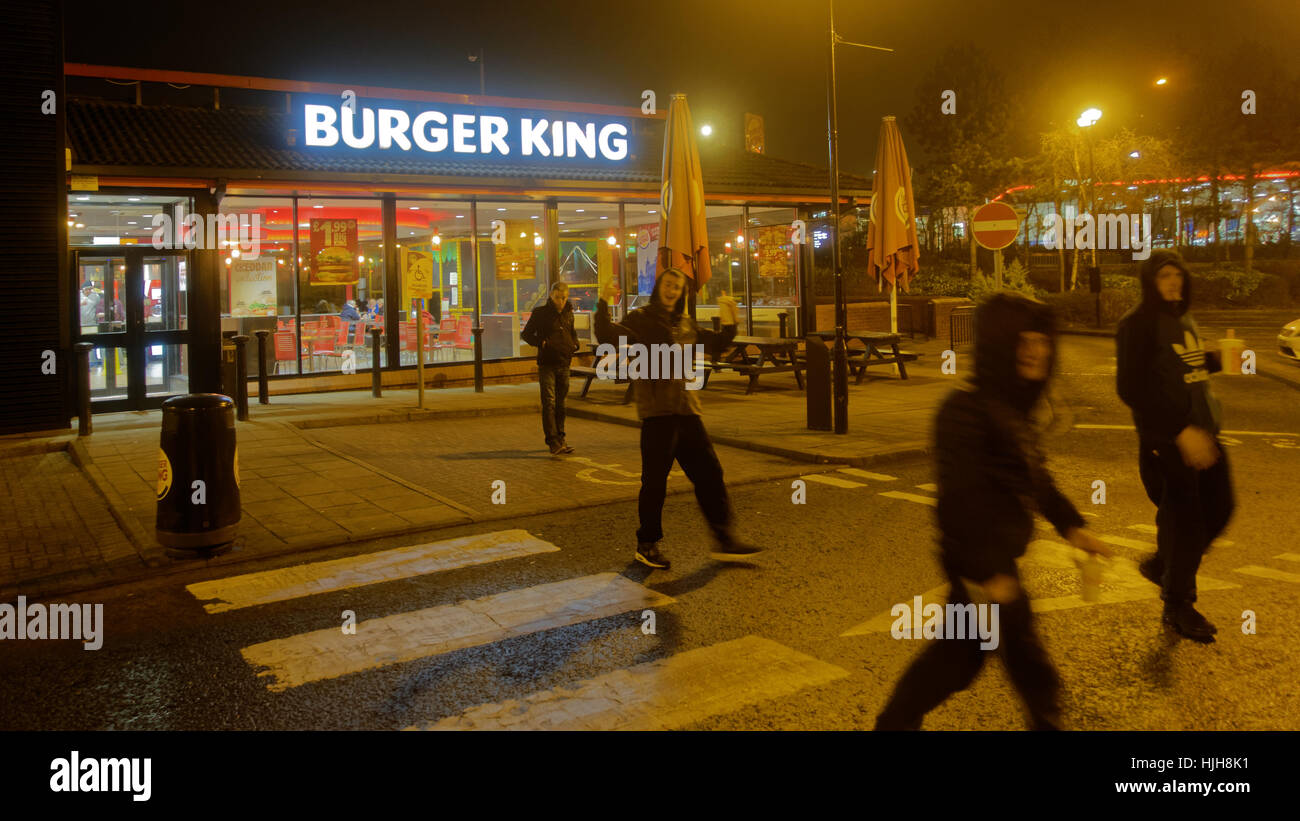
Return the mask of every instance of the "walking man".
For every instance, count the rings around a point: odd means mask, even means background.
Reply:
[[[976,310],[973,389],[955,389],[943,403],[934,425],[941,563],[950,585],[949,604],[965,607],[979,601],[996,613],[992,623],[1012,682],[1028,708],[1031,729],[1060,729],[1059,677],[1033,629],[1030,604],[1021,585],[1015,560],[1023,555],[1034,532],[1033,511],[1037,510],[1077,549],[1109,556],[1112,552],[1083,527],[1084,521],[1073,505],[1056,489],[1039,447],[1030,414],[1047,385],[1055,363],[1054,321],[1049,307],[1018,294],[1003,292],[990,297]],[[906,671],[876,722],[877,730],[919,729],[924,715],[973,681],[986,660],[979,636],[961,632],[956,638],[934,639]]]
[[[568,285],[559,281],[552,286],[549,299],[533,311],[521,335],[525,342],[537,348],[537,364],[542,407],[542,421],[546,443],[552,455],[571,453],[575,450],[567,444],[565,436],[565,401],[569,388],[571,358],[579,348],[575,330],[572,305],[568,301]]]
[[[618,287],[612,279],[602,288],[593,327],[600,343],[618,346],[621,336],[630,345],[645,345],[652,362],[673,359],[684,364],[681,375],[658,373],[657,377],[632,380],[638,415],[642,422],[640,442],[642,466],[636,560],[656,570],[671,567],[658,545],[663,536],[661,521],[668,475],[675,460],[694,485],[696,499],[709,524],[716,543],[710,557],[724,561],[741,560],[761,551],[737,542],[732,533],[732,516],[721,467],[703,424],[697,391],[686,388],[685,369],[695,361],[695,345],[724,347],[736,334],[735,310],[724,311],[722,332],[703,329],[685,311],[687,278],[681,270],[670,268],[659,273],[648,305],[631,311],[621,323],[610,322],[609,303]],[[668,348],[669,357],[651,353]]]
[[[1195,609],[1197,569],[1211,543],[1224,530],[1234,510],[1234,497],[1226,455],[1218,441],[1220,409],[1208,386],[1209,375],[1222,369],[1218,352],[1205,350],[1197,327],[1187,312],[1190,300],[1190,274],[1180,254],[1160,249],[1144,262],[1141,270],[1142,302],[1121,319],[1116,333],[1118,394],[1131,409],[1139,440],[1139,473],[1149,499],[1156,505],[1157,553],[1139,566],[1143,576],[1162,587],[1163,623],[1183,636],[1204,643],[1212,642],[1217,628]]]

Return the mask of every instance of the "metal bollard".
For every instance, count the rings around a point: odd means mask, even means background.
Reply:
[[[75,344],[76,362],[78,432],[78,436],[89,436],[93,431],[90,410],[90,395],[89,352],[95,347],[92,343],[83,342]]]
[[[235,389],[236,417],[238,421],[245,421],[249,420],[246,351],[246,346],[250,339],[247,335],[237,335],[233,337],[236,348],[235,377]]]
[[[472,332],[474,339],[474,350],[475,354],[474,365],[474,372],[475,392],[484,392],[484,386],[482,340],[482,336],[484,329],[480,321],[480,325],[472,328]]]
[[[371,336],[371,343],[372,363],[371,367],[372,379],[372,397],[379,399],[382,395],[382,377],[380,365],[381,359],[381,345],[380,340],[383,333],[383,328],[372,327],[369,332]]]
[[[271,330],[262,329],[254,332],[258,339],[258,398],[259,404],[269,404],[269,393],[268,376],[266,371],[267,351],[267,343]]]
[[[779,338],[787,338],[787,326],[789,315],[787,312],[782,312],[778,314],[779,324]]]

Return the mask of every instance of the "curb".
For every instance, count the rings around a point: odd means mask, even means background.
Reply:
[[[106,503],[113,518],[135,548],[140,561],[147,567],[160,567],[165,560],[165,552],[143,529],[129,512],[129,507],[113,485],[105,478],[80,440],[76,438],[69,443],[68,451],[73,464],[79,468]]]

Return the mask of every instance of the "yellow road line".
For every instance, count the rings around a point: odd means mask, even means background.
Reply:
[[[837,477],[821,474],[809,474],[798,478],[809,481],[813,481],[841,488],[854,488],[867,487],[864,484],[841,479]]]
[[[937,506],[937,499],[930,497],[898,491],[890,491],[886,492],[882,492],[878,495],[910,501],[931,506]]]
[[[1296,583],[1300,583],[1300,574],[1291,573],[1271,568],[1252,565],[1234,569],[1234,572],[1240,573],[1266,579]]]
[[[840,468],[839,472],[876,481],[896,481],[898,477],[866,471],[856,468],[849,467],[847,468]]]

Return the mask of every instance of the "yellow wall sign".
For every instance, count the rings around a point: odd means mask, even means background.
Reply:
[[[78,191],[98,191],[98,177],[95,175],[78,175],[74,174],[70,176],[69,190]]]
[[[160,449],[159,453],[158,474],[156,493],[158,500],[162,500],[168,493],[172,487],[173,477],[172,467],[165,451]]]
[[[429,253],[402,248],[402,268],[404,279],[404,294],[407,299],[431,299],[433,291],[433,281],[434,271],[432,257]]]

